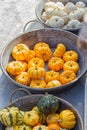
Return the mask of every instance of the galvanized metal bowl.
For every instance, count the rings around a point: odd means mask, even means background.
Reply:
[[[47,27],[50,28],[48,27],[52,28],[53,28],[53,27],[45,23],[41,16],[44,8],[44,4],[49,1],[49,0],[41,0],[37,3],[35,11],[36,16],[39,21],[40,22],[41,22],[44,27]],[[87,6],[87,0],[50,0],[51,1],[55,2],[59,2],[59,1],[63,3],[64,5],[69,2],[71,2],[75,4],[75,3],[80,1],[84,2]],[[81,28],[77,28],[73,29],[63,29],[71,32],[72,32],[76,34],[78,34],[78,33]]]
[[[15,107],[21,108],[19,109],[25,111],[30,110],[35,106],[36,106],[39,100],[43,95],[44,94],[36,94],[34,95],[27,96],[14,100],[16,101],[12,101],[8,106],[5,107],[17,106]],[[56,97],[59,102],[59,108],[57,112],[60,113],[60,111],[64,110],[65,109],[69,109],[74,112],[74,113],[76,117],[76,124],[74,128],[72,129],[75,130],[83,130],[83,123],[82,118],[79,112],[78,111],[72,104],[65,100],[61,98],[57,97]],[[0,130],[5,130],[5,126],[0,123]],[[17,92],[15,89],[14,93]]]
[[[35,93],[42,93],[46,91],[50,92],[57,91],[59,92],[65,89],[66,88],[70,88],[70,87],[72,84],[74,88],[74,85],[73,84],[81,78],[86,71],[87,69],[87,58],[86,53],[82,50],[78,49],[77,44],[77,42],[78,36],[74,35],[74,34],[67,31],[56,29],[41,29],[43,30],[38,30],[26,33],[16,38],[6,45],[2,51],[1,56],[1,68],[3,72],[10,81],[14,83],[19,87],[21,87],[26,88]],[[78,61],[80,68],[80,69],[77,75],[77,78],[71,82],[61,86],[62,87],[46,88],[33,88],[29,86],[26,86],[15,81],[13,77],[8,74],[6,70],[6,67],[9,62],[13,60],[11,53],[13,48],[13,47],[22,42],[23,43],[29,46],[30,49],[32,49],[37,42],[41,42],[39,41],[43,41],[47,43],[48,43],[51,49],[56,48],[56,47],[58,43],[62,43],[66,46],[67,50],[71,50],[71,49],[76,51],[78,53],[79,57],[79,61]],[[8,85],[7,87],[9,87]]]

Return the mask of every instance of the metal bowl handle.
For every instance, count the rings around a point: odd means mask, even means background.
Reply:
[[[10,99],[10,103],[12,103],[14,101],[12,100],[14,95],[15,95],[15,93],[19,91],[23,91],[30,95],[32,95],[30,91],[24,88],[17,88],[19,89],[15,89],[11,94]]]
[[[33,22],[41,24],[44,28],[45,28],[44,24],[39,21],[35,19],[29,21],[24,25],[23,32],[24,33],[28,32],[26,31],[28,27],[29,24]]]

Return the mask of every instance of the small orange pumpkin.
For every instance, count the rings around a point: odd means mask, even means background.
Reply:
[[[39,58],[32,58],[28,63],[28,68],[32,67],[33,66],[43,67],[44,69],[45,64],[43,60]]]
[[[57,48],[55,50],[53,55],[55,56],[53,57],[59,57],[59,58],[63,57],[64,54],[66,50],[66,47],[61,43],[60,42],[57,46]]]
[[[64,71],[67,70],[71,70],[75,72],[76,74],[78,72],[79,68],[80,68],[78,63],[74,61],[68,61],[64,63],[63,69]]]
[[[61,128],[59,124],[57,123],[52,123],[48,125],[48,130],[67,130],[62,128]]]
[[[25,71],[27,71],[28,67],[28,64],[26,62],[22,61],[21,63],[23,64],[24,70]]]
[[[29,47],[26,45],[22,43],[21,43],[17,45],[12,49],[12,55],[15,60],[23,61],[28,57],[29,51]]]
[[[46,71],[45,78],[46,83],[48,83],[50,81],[55,80],[59,80],[59,73],[52,70],[47,72]]]
[[[50,114],[49,114],[46,119],[47,124],[58,123],[59,115],[60,114],[54,113]]]
[[[30,83],[30,78],[28,73],[26,72],[22,72],[22,73],[16,76],[15,78],[16,82],[20,83],[24,85],[27,85],[27,87]]]
[[[68,51],[66,51],[63,56],[63,59],[65,62],[70,61],[78,61],[78,53],[76,51],[72,50]]]
[[[64,61],[60,58],[56,57],[52,57],[49,61],[48,64],[48,68],[51,70],[58,71],[62,69],[64,64]]]
[[[41,48],[45,47],[49,48],[49,45],[47,43],[43,42],[39,42],[35,44],[34,49],[35,50],[39,48]]]
[[[16,76],[14,75],[19,75],[20,73],[24,71],[24,67],[22,63],[23,62],[17,61],[12,61],[8,63],[6,69],[7,72],[11,75]]]
[[[61,83],[57,80],[53,80],[49,82],[48,82],[46,86],[48,88],[56,87],[61,86]]]
[[[68,83],[74,80],[75,78],[76,80],[76,75],[73,71],[69,70],[67,70],[63,72],[60,74],[60,81],[63,85],[64,84]]]
[[[44,68],[36,66],[32,66],[34,67],[30,67],[28,70],[28,71],[30,78],[35,79],[39,79],[43,77],[44,77],[44,76],[46,72],[46,70]]]
[[[46,86],[46,84],[44,80],[32,80],[30,84],[30,87],[35,88],[45,88]]]
[[[28,51],[29,53],[26,59],[24,60],[27,62],[31,60],[31,59],[35,57],[35,51],[34,50],[30,50]]]

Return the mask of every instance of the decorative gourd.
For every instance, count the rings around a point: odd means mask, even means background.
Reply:
[[[71,70],[76,73],[78,72],[79,68],[80,68],[78,63],[74,61],[68,61],[64,63],[63,69],[64,71],[67,70]]]
[[[66,51],[63,56],[63,59],[65,62],[70,61],[78,61],[78,53],[76,51],[72,50],[68,51]]]
[[[69,21],[67,25],[67,29],[72,29],[81,28],[82,24],[80,21],[72,19],[72,20]]]
[[[6,70],[9,74],[14,76],[19,74],[24,71],[24,67],[22,63],[19,61],[12,61],[8,63],[6,69]]]
[[[37,57],[44,60],[45,62],[49,60],[51,58],[52,54],[51,49],[50,49],[48,44],[41,42],[43,43],[39,43],[34,46],[34,49],[36,56]]]
[[[61,84],[65,84],[70,82],[74,80],[75,78],[76,80],[76,75],[73,71],[69,70],[67,70],[63,72],[60,74],[60,80]]]
[[[26,45],[22,43],[21,43],[17,45],[12,49],[12,55],[15,60],[23,61],[28,57],[29,51],[29,47]]]
[[[71,129],[75,127],[76,123],[76,117],[74,113],[75,112],[70,111],[72,110],[65,109],[67,110],[63,110],[60,112],[58,122],[62,128]]]
[[[48,125],[48,130],[67,130],[62,128],[61,128],[59,124],[57,123],[52,123]]]
[[[24,85],[29,85],[30,83],[30,78],[28,72],[21,72],[21,74],[17,75],[15,78],[16,82],[17,82]]]
[[[37,107],[38,107],[40,111],[46,114],[54,113],[58,110],[59,106],[59,101],[55,96],[50,94],[45,94],[47,95],[42,96],[38,103],[37,102]]]
[[[29,53],[26,59],[24,60],[27,62],[31,59],[35,57],[35,51],[34,50],[30,50],[28,51]]]
[[[43,80],[32,80],[30,84],[30,87],[35,88],[45,88],[46,86],[46,82]]]
[[[25,71],[27,71],[28,67],[28,64],[27,63],[22,61],[21,63],[23,64],[24,70]]]
[[[62,18],[64,19],[64,24],[68,24],[67,23],[69,20],[68,14],[63,10],[58,10],[58,14],[57,15]]]
[[[47,124],[56,123],[58,123],[59,115],[60,114],[54,113],[50,114],[49,114],[46,119]]]
[[[22,125],[16,125],[12,128],[14,128],[14,130],[32,130],[32,127],[30,126],[28,126],[24,124]]]
[[[24,117],[24,111],[22,111],[20,110],[17,116],[17,125],[23,125],[24,123],[23,119]]]
[[[56,4],[59,10],[63,10],[64,8],[64,4],[62,2],[58,1],[57,3],[56,1]]]
[[[64,63],[63,59],[57,57],[53,57],[49,60],[48,64],[48,68],[51,70],[58,71],[62,69],[64,64]]]
[[[35,79],[39,79],[43,77],[44,77],[44,76],[46,72],[46,70],[44,68],[36,66],[32,66],[34,67],[30,67],[28,70],[28,71],[30,78]]]
[[[16,124],[17,122],[17,115],[19,111],[20,110],[16,107],[14,107],[10,108],[9,107],[2,109],[0,112],[0,120],[3,125],[8,126],[12,126]]]
[[[44,69],[45,65],[45,64],[43,60],[39,58],[32,58],[28,63],[28,68],[32,67],[33,66],[43,67]]]
[[[76,9],[76,7],[74,3],[70,2],[69,2],[65,5],[64,10],[64,11],[68,13],[68,14]]]
[[[34,126],[33,129],[34,130],[48,130],[48,127],[44,125],[36,125],[38,126]]]
[[[54,9],[58,6],[54,3],[56,2],[48,1],[50,2],[46,2],[44,5],[44,10],[47,10],[49,8],[53,8]]]
[[[5,130],[14,130],[14,128],[12,127],[6,127]]]
[[[42,20],[46,21],[46,20],[50,18],[51,17],[47,16],[46,12],[43,12],[41,16]]]
[[[76,8],[85,8],[86,6],[84,2],[80,1],[79,1],[77,2],[76,3]]]
[[[47,83],[53,80],[59,80],[59,73],[52,70],[47,72],[46,71],[45,78],[44,76],[46,83]]]
[[[24,116],[24,120],[23,118],[25,124],[33,127],[34,126],[39,124],[39,116],[36,111],[33,110],[32,112],[32,110],[30,111],[25,112]]]
[[[51,88],[61,86],[61,85],[60,81],[56,80],[51,80],[53,81],[48,82],[46,86],[47,88]]]
[[[60,28],[63,28],[64,24],[64,19],[61,17],[57,16],[53,16],[49,19],[45,21],[47,22],[45,22],[48,26]]]
[[[55,50],[53,55],[55,56],[53,57],[59,57],[59,58],[63,57],[64,54],[66,50],[66,47],[61,43],[60,42],[57,46],[57,48]]]
[[[58,14],[58,8],[53,9],[55,8],[49,8],[46,10],[46,14],[48,18],[49,19],[53,17],[53,16],[57,16]]]

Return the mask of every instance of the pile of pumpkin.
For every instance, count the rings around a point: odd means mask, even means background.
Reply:
[[[6,130],[69,130],[75,127],[76,123],[76,117],[75,113],[71,110],[66,108],[65,110],[63,105],[63,108],[61,108],[60,102],[55,96],[51,94],[46,94],[48,95],[43,95],[39,100],[36,105],[31,110],[25,111],[20,110],[18,107],[14,106],[5,108],[0,111],[0,120],[2,124],[6,126]],[[59,109],[59,113],[58,111]]]
[[[79,59],[78,54],[76,51],[72,50],[67,50],[66,46],[64,44],[60,43],[59,43],[53,52],[48,44],[44,42],[39,42],[35,44],[33,49],[32,50],[26,45],[22,43],[18,44],[13,48],[11,53],[14,60],[15,61],[11,61],[7,64],[6,71],[12,76],[14,76],[14,78],[16,81],[17,82],[24,85],[29,86],[33,88],[51,88],[56,86],[60,86],[68,83],[75,79],[79,70],[78,57]]]

